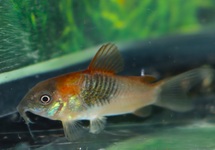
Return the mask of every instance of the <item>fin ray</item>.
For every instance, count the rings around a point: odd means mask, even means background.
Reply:
[[[101,118],[96,118],[92,120],[90,120],[90,133],[94,133],[95,134],[99,133],[104,129],[106,122],[106,118],[104,117],[99,117]]]
[[[123,68],[123,60],[116,45],[111,43],[110,43],[102,45],[102,46],[96,54],[90,64],[88,68],[88,70],[93,71],[102,71],[111,73],[115,73],[113,74],[120,72]]]
[[[160,86],[160,90],[157,101],[155,105],[168,108],[169,109],[176,111],[183,112],[193,109],[194,105],[194,103],[191,98],[188,97],[188,93],[191,89],[204,81],[204,79],[214,77],[215,73],[215,71],[211,68],[207,67],[203,67],[201,68],[195,69],[181,74],[172,78],[165,80],[164,81]]]
[[[82,127],[80,123],[75,121],[69,121],[67,122],[62,122],[65,136],[69,141],[72,141],[76,140],[82,136],[86,130],[85,131],[84,127]]]
[[[150,115],[152,111],[152,106],[147,106],[136,110],[134,113],[134,115],[141,117],[146,117]]]

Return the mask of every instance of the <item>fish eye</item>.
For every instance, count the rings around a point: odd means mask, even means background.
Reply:
[[[46,94],[45,94],[41,96],[40,100],[42,103],[42,104],[46,105],[50,103],[51,101],[51,96]]]

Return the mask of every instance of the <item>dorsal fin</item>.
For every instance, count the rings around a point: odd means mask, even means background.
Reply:
[[[88,70],[93,71],[101,71],[105,72],[114,73],[114,74],[120,72],[123,68],[123,61],[118,49],[116,45],[111,43],[109,43],[101,46],[101,47],[96,54],[92,60],[88,68]]]

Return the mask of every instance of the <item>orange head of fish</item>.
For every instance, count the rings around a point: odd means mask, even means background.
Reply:
[[[75,111],[76,109],[77,111],[77,107],[80,106],[79,99],[75,99],[74,97],[76,97],[79,92],[80,88],[80,75],[77,75],[77,73],[70,73],[72,74],[65,75],[55,78],[44,81],[41,82],[36,85],[27,93],[19,104],[17,108],[17,109],[26,122],[30,122],[30,120],[26,114],[26,112],[30,112],[37,115],[54,120],[63,120],[60,117],[64,116],[68,110],[68,109],[73,110],[73,106]],[[79,104],[78,106],[76,105]]]

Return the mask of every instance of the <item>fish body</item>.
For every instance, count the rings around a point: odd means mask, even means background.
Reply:
[[[64,130],[66,137],[70,140],[76,139],[79,135],[82,128],[77,122],[79,120],[90,120],[90,133],[99,133],[104,128],[106,116],[110,116],[131,113],[141,116],[145,116],[150,112],[149,105],[157,105],[177,111],[186,111],[192,109],[193,105],[192,102],[187,99],[187,91],[198,82],[203,80],[207,76],[212,73],[211,69],[205,68],[195,69],[172,78],[156,82],[155,78],[147,75],[141,76],[120,76],[115,74],[123,69],[123,62],[117,47],[113,44],[104,44],[99,50],[86,70],[71,73],[43,81],[39,83],[29,91],[20,103],[17,108],[21,115],[27,123],[31,121],[26,114],[27,111],[54,120],[61,120],[63,125]]]
[[[76,96],[68,94],[64,95],[67,97],[66,104],[71,108],[67,109],[71,112],[74,111],[74,107],[79,106],[78,110],[80,110],[75,118],[76,119],[94,119],[98,117],[105,116],[110,116],[122,114],[131,113],[137,109],[154,103],[156,96],[155,98],[156,91],[153,86],[145,84],[138,80],[132,78],[126,77],[116,76],[110,75],[103,73],[95,73],[91,74],[87,73],[79,73],[82,74],[81,79],[78,84],[79,91],[78,89]],[[76,103],[74,103],[74,98],[76,97]],[[133,99],[133,101],[130,100]],[[58,94],[61,95],[63,94]]]

